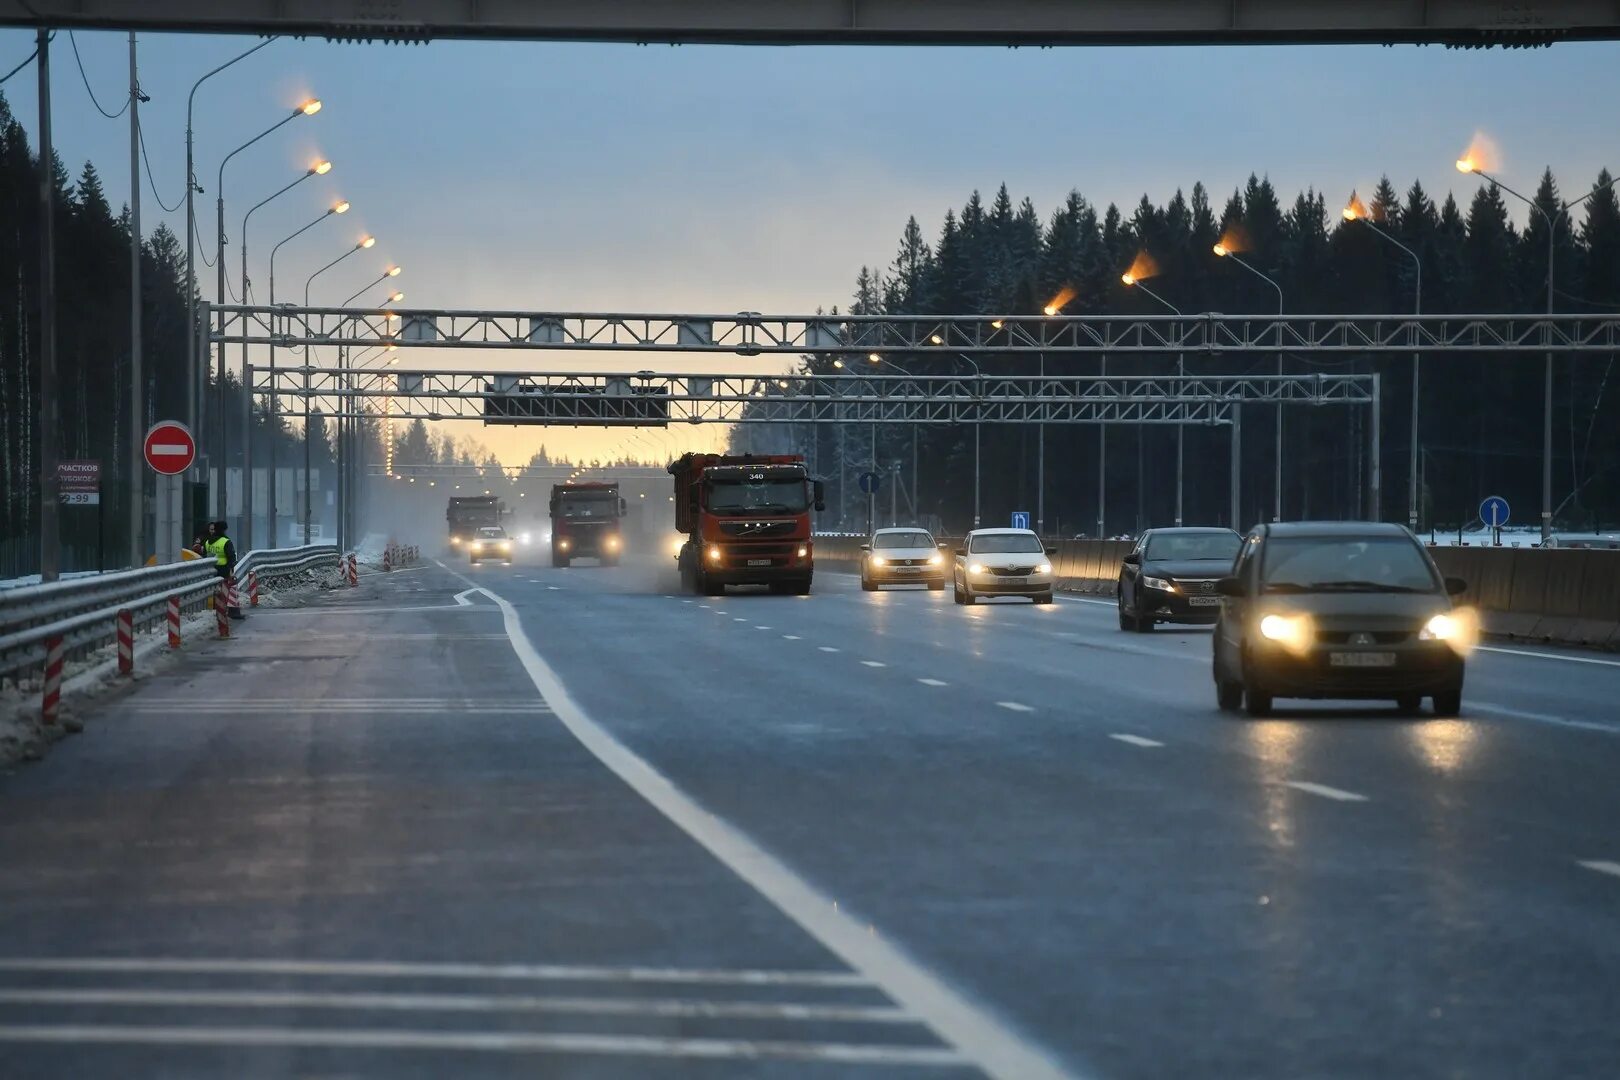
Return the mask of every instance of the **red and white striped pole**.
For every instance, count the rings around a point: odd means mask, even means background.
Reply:
[[[390,572],[392,568],[391,563],[391,559],[392,545],[386,546],[383,554],[382,569],[383,572]]]
[[[230,635],[228,609],[230,598],[227,580],[222,579],[215,596],[215,607],[218,638],[227,639]]]
[[[251,607],[255,607],[259,606],[259,585],[256,570],[250,569],[248,573],[248,583],[249,603]]]
[[[350,552],[347,557],[347,579],[349,587],[357,587],[358,582],[357,561],[356,553]]]
[[[179,597],[170,597],[167,602],[167,622],[168,644],[171,649],[177,649],[181,647],[181,603]]]
[[[116,633],[118,668],[120,675],[133,675],[133,643],[132,610],[122,609],[116,615]]]
[[[53,636],[46,639],[46,652],[42,706],[42,723],[47,726],[54,726],[57,722],[60,697],[60,690],[63,660],[63,640],[61,636]]]

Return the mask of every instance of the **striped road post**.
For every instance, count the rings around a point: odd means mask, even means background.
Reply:
[[[230,601],[229,588],[226,579],[221,579],[215,598],[214,607],[216,614],[216,622],[219,639],[229,639],[230,632],[228,612]]]
[[[177,649],[181,647],[181,602],[178,596],[170,596],[167,601],[167,622],[168,644],[171,649]]]
[[[249,603],[251,607],[255,607],[259,606],[259,585],[256,570],[250,569],[248,573],[248,585]]]
[[[63,638],[59,635],[46,638],[46,654],[44,674],[42,709],[42,723],[47,726],[54,726],[57,722],[60,698],[60,691],[63,661]]]
[[[357,555],[352,552],[348,554],[346,564],[347,580],[349,587],[358,587]]]
[[[122,609],[116,615],[116,634],[118,670],[121,675],[129,676],[133,674],[133,635],[132,610]]]

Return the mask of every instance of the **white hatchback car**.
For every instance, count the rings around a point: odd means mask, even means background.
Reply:
[[[959,604],[972,604],[981,596],[1028,596],[1037,604],[1053,603],[1053,570],[1050,560],[1051,551],[1045,548],[1037,534],[1029,529],[996,528],[975,530],[969,533],[956,553],[954,573],[955,602]]]
[[[945,578],[945,560],[933,536],[926,530],[915,527],[894,527],[875,530],[869,543],[862,545],[861,586],[865,591],[876,591],[882,584],[926,584],[931,591],[943,591]]]

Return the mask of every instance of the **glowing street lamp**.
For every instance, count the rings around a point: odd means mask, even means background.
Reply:
[[[1121,281],[1127,288],[1135,288],[1178,316],[1182,315],[1181,311],[1143,283],[1141,278],[1157,271],[1154,264],[1143,251],[1130,268],[1121,275]],[[1176,424],[1177,446],[1177,465],[1175,511],[1175,524],[1179,528],[1183,523],[1184,481],[1184,425]],[[1178,376],[1184,376],[1184,355],[1178,353]],[[1138,474],[1139,483],[1141,476],[1141,467],[1139,459]],[[1140,509],[1141,501],[1140,496],[1137,503]],[[1103,501],[1099,497],[1099,506]]]
[[[1284,303],[1282,290],[1276,281],[1253,266],[1238,255],[1235,243],[1224,237],[1211,248],[1217,256],[1230,260],[1267,283],[1276,291],[1278,298],[1279,334],[1280,342],[1280,320],[1282,316]],[[1274,522],[1282,519],[1283,463],[1283,405],[1280,397],[1277,408],[1276,437],[1274,459]],[[1282,351],[1278,350],[1277,371],[1279,376],[1284,375]],[[1234,519],[1233,528],[1241,528]]]

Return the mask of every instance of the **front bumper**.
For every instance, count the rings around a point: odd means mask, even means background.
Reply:
[[[943,582],[946,575],[946,568],[943,564],[902,566],[888,565],[879,566],[868,563],[864,570],[867,579],[872,582],[882,584],[925,583]]]
[[[1042,575],[1030,575],[1026,578],[1012,580],[994,575],[968,575],[965,579],[967,588],[972,594],[987,596],[995,595],[1028,596],[1044,595],[1054,590],[1054,580],[1052,574]]]
[[[1269,644],[1252,647],[1245,661],[1244,682],[1276,697],[1365,700],[1411,695],[1425,696],[1461,688],[1466,661],[1442,642],[1408,642],[1397,645],[1377,646],[1363,650],[1315,646],[1299,656]],[[1334,653],[1393,653],[1394,665],[1374,667],[1335,666],[1331,658]]]
[[[468,548],[469,561],[474,563],[487,560],[510,562],[513,557],[513,548],[493,548],[487,547],[485,548]]]
[[[1178,591],[1174,593],[1143,587],[1139,591],[1139,613],[1160,622],[1193,625],[1212,625],[1218,621],[1221,608],[1218,596],[1203,593],[1189,594]],[[1201,603],[1195,601],[1214,601]]]
[[[813,555],[808,544],[802,541],[749,544],[718,544],[709,541],[701,550],[701,565],[704,576],[712,583],[732,585],[767,584],[776,582],[810,580],[813,570]],[[720,557],[715,559],[710,552],[717,549]],[[804,555],[797,554],[802,547],[805,551]]]

